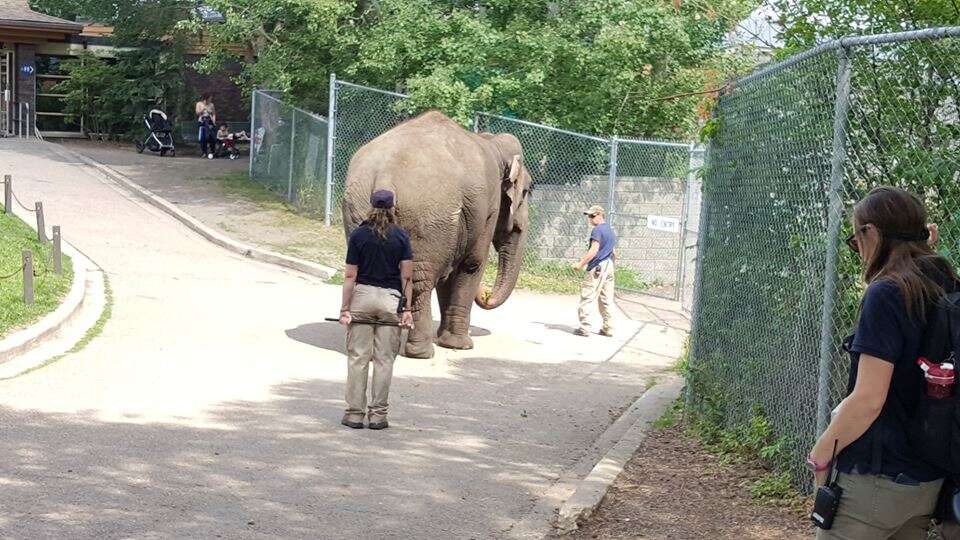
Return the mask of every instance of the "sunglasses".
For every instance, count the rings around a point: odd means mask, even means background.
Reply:
[[[860,254],[859,243],[856,237],[856,232],[848,236],[845,241],[846,245],[854,252]],[[866,225],[856,229],[860,234],[864,234],[870,227]]]

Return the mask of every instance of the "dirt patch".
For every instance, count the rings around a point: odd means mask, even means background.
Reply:
[[[731,465],[704,450],[695,438],[684,431],[682,427],[676,426],[651,433],[614,483],[597,511],[571,538],[614,538],[807,539],[812,536],[813,530],[804,514],[795,509],[762,504],[752,499],[749,489],[750,484],[764,473],[761,469],[744,464]]]

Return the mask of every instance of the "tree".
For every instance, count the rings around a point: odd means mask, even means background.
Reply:
[[[344,0],[286,0],[264,4],[255,0],[211,0],[211,6],[225,14],[226,24],[205,27],[215,50],[200,67],[211,71],[230,55],[230,45],[240,42],[252,46],[258,59],[245,70],[243,84],[280,90],[307,108],[322,110],[326,100],[326,82],[331,70],[355,82],[409,93],[412,99],[405,105],[416,110],[435,106],[463,121],[478,109],[523,117],[581,131],[640,136],[688,137],[696,127],[699,96],[666,101],[655,98],[703,89],[724,76],[722,38],[733,22],[745,16],[756,3],[745,0],[702,0],[677,3],[654,0],[626,2],[618,0],[490,0],[484,1],[386,0],[359,2]],[[189,27],[200,31],[199,21]]]
[[[188,107],[185,88],[184,70],[186,66],[185,53],[190,34],[180,29],[178,23],[191,17],[192,2],[179,0],[33,0],[32,7],[41,12],[69,19],[79,18],[93,20],[113,27],[112,43],[119,48],[114,58],[107,60],[86,52],[78,60],[65,63],[64,69],[73,79],[59,84],[58,89],[67,95],[65,99],[68,114],[85,117],[86,132],[110,136],[125,134],[140,126],[143,113],[150,107],[160,105],[175,115]]]

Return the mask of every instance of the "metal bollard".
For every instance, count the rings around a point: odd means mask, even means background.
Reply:
[[[45,222],[44,218],[42,202],[35,202],[35,209],[37,224],[38,241],[41,243],[46,243],[48,240],[45,234]]]
[[[53,226],[53,261],[54,271],[57,275],[62,274],[62,261],[61,238],[61,231],[60,226]]]
[[[9,174],[4,176],[4,208],[6,214],[13,214],[12,199],[12,178]]]
[[[28,250],[22,250],[23,264],[23,268],[22,272],[23,278],[23,295],[25,304],[32,305],[35,299],[33,260],[32,251]]]

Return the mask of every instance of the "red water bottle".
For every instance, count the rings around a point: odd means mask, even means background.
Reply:
[[[953,387],[955,380],[955,372],[953,364],[949,363],[944,363],[940,364],[930,361],[923,357],[918,358],[918,364],[925,374],[927,396],[937,399],[943,399],[951,396],[953,392]]]

